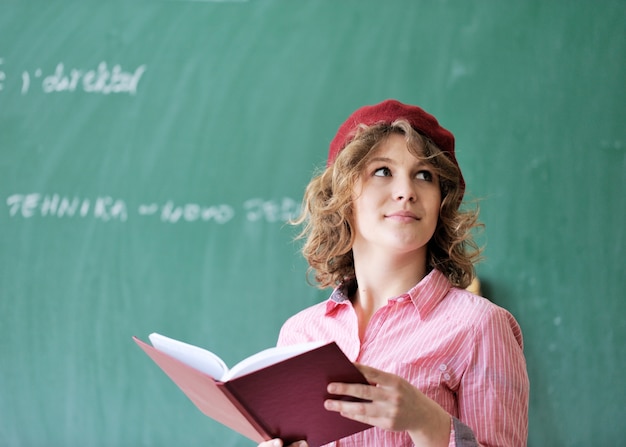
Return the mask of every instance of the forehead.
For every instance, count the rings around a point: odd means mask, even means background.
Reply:
[[[370,162],[380,158],[390,158],[415,159],[415,161],[424,161],[424,147],[422,141],[416,138],[411,138],[401,133],[394,132],[383,139],[378,143],[372,147],[366,157],[366,162]]]

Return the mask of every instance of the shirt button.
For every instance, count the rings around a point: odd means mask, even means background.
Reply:
[[[447,365],[445,364],[441,364],[439,367],[440,371],[442,371],[442,372],[447,370]]]
[[[450,374],[446,373],[443,376],[443,378],[446,380],[450,380],[451,377]]]

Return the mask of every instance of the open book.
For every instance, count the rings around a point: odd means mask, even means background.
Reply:
[[[210,351],[157,334],[150,334],[151,346],[133,336],[135,341],[204,414],[257,442],[278,437],[284,440],[285,444],[304,439],[313,447],[319,446],[366,429],[371,426],[344,418],[337,413],[328,411],[323,406],[324,400],[332,396],[327,393],[326,386],[331,382],[367,383],[365,378],[343,353],[335,343],[312,343],[267,349],[245,359],[229,369],[219,357]]]
[[[207,374],[216,380],[224,382],[232,378],[241,376],[305,352],[323,346],[323,342],[314,342],[288,346],[267,348],[241,361],[230,369],[222,359],[211,351],[167,337],[157,333],[153,333],[148,338],[155,348],[198,370]]]

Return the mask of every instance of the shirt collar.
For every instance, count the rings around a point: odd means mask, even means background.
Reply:
[[[431,313],[447,294],[451,287],[450,283],[446,276],[438,270],[434,269],[428,274],[417,284],[401,297],[409,297],[418,311],[421,319],[425,318]],[[326,315],[328,315],[340,306],[351,303],[349,297],[354,290],[356,283],[354,279],[343,283],[334,289],[326,304]]]
[[[328,315],[340,306],[345,305],[351,303],[350,299],[350,295],[352,295],[356,289],[356,279],[353,278],[345,281],[335,288],[329,298],[326,304],[326,315]]]
[[[417,309],[421,319],[425,319],[437,306],[447,294],[451,288],[451,284],[445,275],[438,270],[434,269],[420,281],[420,282],[407,292],[408,295]]]

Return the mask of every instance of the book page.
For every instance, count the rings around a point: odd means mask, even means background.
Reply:
[[[178,360],[210,376],[216,380],[223,381],[228,368],[222,359],[215,354],[205,349],[170,338],[156,333],[152,333],[149,338],[153,346],[160,351],[165,353]]]
[[[267,366],[275,364],[287,359],[322,346],[326,344],[325,342],[311,342],[300,344],[269,348],[253,355],[243,360],[235,365],[224,375],[222,380],[225,381],[236,377],[240,377],[246,374],[259,370]]]

